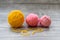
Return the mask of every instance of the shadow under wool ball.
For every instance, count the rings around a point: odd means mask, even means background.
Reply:
[[[8,15],[8,22],[11,26],[12,27],[17,27],[15,28],[20,27],[21,27],[24,21],[24,17],[23,13],[19,10],[12,10]]]
[[[34,27],[32,26],[37,26],[38,22],[38,16],[36,14],[32,13],[30,13],[26,18],[26,22],[29,26]]]

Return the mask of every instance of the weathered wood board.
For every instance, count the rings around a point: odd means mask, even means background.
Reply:
[[[34,4],[4,4],[2,5],[1,3],[0,8],[0,40],[60,40],[60,5],[48,5]],[[34,12],[35,13],[40,17],[44,15],[49,15],[51,18],[52,22],[50,27],[49,30],[39,33],[37,33],[34,35],[33,35],[26,37],[21,36],[20,33],[15,33],[10,30],[10,26],[8,25],[7,18],[8,13],[12,10],[13,10],[16,9],[22,10],[25,16],[26,17],[29,13]]]

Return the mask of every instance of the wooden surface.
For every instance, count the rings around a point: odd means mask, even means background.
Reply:
[[[60,5],[48,5],[34,4],[4,4],[2,5],[1,3],[0,8],[0,40],[60,40]],[[51,25],[49,29],[43,32],[39,33],[37,33],[34,35],[29,36],[25,37],[21,36],[20,33],[15,33],[10,30],[10,26],[8,25],[7,18],[7,14],[12,10],[13,10],[16,9],[22,10],[25,16],[26,17],[29,13],[34,12],[35,13],[40,17],[43,15],[49,15],[50,16],[52,21]]]
[[[0,3],[60,3],[60,0],[0,0]]]

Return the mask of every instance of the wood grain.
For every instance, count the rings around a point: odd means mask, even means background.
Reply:
[[[60,0],[0,0],[0,3],[51,3],[56,4],[60,4]]]
[[[0,40],[60,40],[60,5],[47,5],[33,4],[4,4],[2,5],[1,3],[0,8]],[[50,28],[43,32],[35,34],[36,35],[33,35],[26,37],[21,36],[20,33],[17,33],[13,32],[10,30],[10,26],[8,25],[7,18],[8,13],[12,10],[13,10],[16,9],[22,10],[25,16],[25,19],[27,15],[32,12],[36,13],[39,17],[42,17],[44,15],[49,15],[51,18],[52,22]]]

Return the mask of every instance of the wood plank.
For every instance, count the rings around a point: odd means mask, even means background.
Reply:
[[[47,5],[33,4],[9,4],[11,5],[7,4],[2,4],[4,5],[0,5],[1,6],[0,9],[0,40],[60,40],[60,5]],[[27,36],[24,37],[19,34],[21,33],[16,33],[11,31],[10,28],[9,24],[8,26],[7,18],[7,14],[12,10],[15,9],[17,9],[22,10],[25,16],[26,19],[26,17],[30,12],[34,12],[35,13],[40,17],[42,17],[44,15],[49,15],[51,18],[52,22],[50,28],[45,30],[46,31],[39,33],[34,34],[36,35],[32,35],[25,37]]]
[[[60,3],[60,0],[0,0],[0,3]]]

